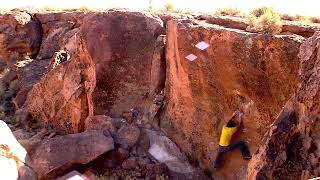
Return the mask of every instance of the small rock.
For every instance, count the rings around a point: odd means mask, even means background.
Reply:
[[[124,112],[122,113],[122,117],[128,121],[130,123],[134,122],[133,121],[133,115],[131,111],[129,112]]]
[[[99,173],[95,170],[91,168],[89,168],[85,170],[83,174],[83,175],[89,179],[95,179],[97,174]]]
[[[143,169],[146,169],[144,168],[148,165],[146,164],[149,164],[152,162],[147,158],[140,158],[136,161],[138,161],[138,165]]]
[[[136,168],[137,164],[136,159],[134,158],[130,158],[128,159],[122,163],[122,168],[127,170],[131,170]]]
[[[314,155],[316,154],[312,153],[310,154],[309,155],[309,160],[312,166],[316,167],[318,163],[318,158]]]
[[[138,141],[137,143],[137,147],[138,145],[139,149],[142,149],[147,152],[150,147],[150,141],[148,136],[145,130],[142,129],[141,133],[140,131],[140,136]]]
[[[134,177],[141,177],[142,176],[141,172],[137,171],[136,170],[133,174]]]
[[[157,174],[163,174],[167,173],[169,169],[168,168],[166,164],[162,163],[157,163],[153,168],[154,172]]]
[[[90,116],[86,119],[85,124],[85,130],[108,130],[112,135],[115,134],[116,130],[111,120],[112,120],[109,116],[101,115],[97,115],[95,116]]]
[[[32,134],[23,129],[17,129],[19,130],[15,130],[13,133],[13,134],[17,140],[20,140],[27,139],[31,138]]]
[[[119,148],[117,152],[117,158],[119,161],[123,161],[127,159],[128,159],[129,155],[129,151],[125,150],[127,149]]]
[[[122,127],[121,127],[118,131],[115,137],[115,143],[122,145],[120,146],[126,149],[129,148],[133,147],[137,142],[139,138],[140,134],[140,131],[138,127],[133,125],[126,125]]]
[[[116,161],[112,159],[107,159],[103,162],[103,166],[104,170],[107,170],[112,169],[116,167]]]
[[[19,178],[17,179],[22,180],[36,180],[37,178],[37,176],[34,170],[33,170],[29,167],[24,165],[20,167],[19,168],[18,173],[19,171]]]
[[[165,164],[161,163],[156,163],[158,164],[147,164],[146,168],[147,170],[146,177],[148,177],[152,179],[153,179],[158,175],[168,174],[168,168]]]
[[[121,118],[112,118],[111,121],[113,125],[116,129],[118,129],[123,126],[127,124],[127,121],[125,119]]]

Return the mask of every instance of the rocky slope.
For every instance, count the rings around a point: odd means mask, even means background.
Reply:
[[[1,65],[0,88],[1,118],[11,127],[16,137],[25,148],[32,159],[22,161],[29,165],[19,167],[21,177],[36,178],[35,174],[41,179],[58,177],[73,170],[79,171],[94,180],[98,176],[140,179],[146,178],[195,179],[217,179],[274,178],[284,175],[294,177],[301,176],[316,176],[318,172],[317,138],[316,129],[302,132],[301,127],[318,126],[310,122],[305,125],[303,117],[317,116],[318,88],[317,34],[303,44],[298,55],[300,46],[304,40],[316,31],[318,27],[299,28],[289,35],[274,35],[251,33],[244,31],[246,24],[241,22],[223,18],[210,19],[198,16],[163,14],[156,15],[125,10],[112,10],[105,12],[90,12],[28,13],[18,10],[0,16],[0,61]],[[220,131],[224,122],[236,108],[245,111],[244,129],[236,135],[235,140],[243,139],[247,141],[253,154],[259,147],[259,152],[250,163],[247,171],[248,162],[243,160],[237,151],[228,154],[223,168],[219,170],[212,169],[212,162],[216,155]],[[292,147],[291,143],[295,138],[302,139],[301,143],[309,142],[309,146],[302,146],[302,155],[293,154],[296,159],[292,160],[284,149]],[[58,154],[60,147],[66,154],[74,154],[76,150],[79,155],[66,158]],[[269,131],[269,126],[280,127],[262,141],[264,134]],[[283,110],[274,124],[274,120],[284,105],[290,110],[289,116],[283,115],[287,110]],[[201,51],[197,46],[202,40],[210,46]],[[196,59],[190,62],[186,57],[191,54],[196,55]],[[63,148],[68,146],[80,146],[80,150]],[[305,165],[297,165],[304,159],[310,162]],[[290,132],[280,137],[276,131]],[[291,114],[299,114],[296,119],[293,123]],[[299,67],[302,79],[299,79]],[[283,137],[283,142],[276,141]],[[275,161],[273,166],[268,161]],[[290,171],[293,163],[295,169]],[[90,139],[96,139],[94,144]],[[279,171],[280,166],[285,168]]]

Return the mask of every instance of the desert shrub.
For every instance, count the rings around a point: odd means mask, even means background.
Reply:
[[[241,16],[242,14],[241,10],[235,7],[226,7],[224,8],[219,8],[215,13],[216,15],[229,16]]]
[[[310,22],[315,23],[320,23],[320,17],[310,17],[309,20]]]
[[[173,3],[168,3],[164,6],[166,11],[169,12],[173,12],[175,8]]]
[[[247,29],[248,31],[257,32],[263,32],[273,34],[277,34],[281,32],[282,28],[282,24],[280,15],[271,8],[265,7],[261,7],[263,8],[258,8],[253,10],[247,18],[248,25],[249,25]]]
[[[273,9],[272,7],[261,7],[253,9],[250,13],[250,15],[252,15],[256,17],[259,17],[263,15],[268,12],[276,13]]]

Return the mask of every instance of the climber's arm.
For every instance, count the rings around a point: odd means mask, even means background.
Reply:
[[[232,116],[232,118],[235,122],[237,127],[239,127],[243,126],[243,117],[244,113],[240,111],[235,111]]]

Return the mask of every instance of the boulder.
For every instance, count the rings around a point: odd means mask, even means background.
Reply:
[[[70,56],[70,60],[63,62],[58,59],[58,54],[52,58],[51,63],[58,62],[62,62],[56,66],[52,69],[48,69],[48,73],[44,76],[41,79],[37,84],[35,84],[28,94],[26,104],[28,112],[36,119],[47,124],[51,124],[55,127],[64,130],[69,133],[75,133],[84,131],[85,125],[85,121],[88,116],[93,115],[92,93],[95,87],[95,68],[91,58],[88,53],[85,45],[79,36],[77,36],[78,40],[75,41],[71,40],[70,41],[77,44],[72,45],[77,48],[69,50]]]
[[[29,163],[32,168],[37,172],[39,179],[44,179],[56,177],[63,174],[65,170],[69,169],[75,165],[86,164],[97,158],[99,156],[113,149],[114,147],[113,139],[104,135],[103,131],[91,131],[75,134],[71,134],[63,136],[57,137],[52,138],[46,141],[43,141],[33,144],[29,152],[28,153],[30,161]]]
[[[94,116],[90,116],[86,119],[85,124],[85,130],[108,130],[111,134],[115,134],[116,132],[116,130],[112,122],[112,120],[109,116],[101,115],[98,115]]]
[[[287,101],[298,85],[298,76],[299,60],[297,56],[300,45],[304,39],[300,36],[270,35],[244,32],[240,30],[230,29],[215,25],[206,24],[194,25],[190,23],[169,20],[167,30],[167,47],[166,51],[167,69],[165,93],[165,106],[162,113],[160,123],[161,128],[195,163],[199,163],[200,167],[212,170],[212,163],[216,155],[221,130],[225,120],[237,109],[242,109],[245,113],[244,129],[236,136],[234,140],[242,139],[248,141],[251,152],[255,151],[259,142],[276,115]],[[214,172],[215,177],[235,179],[233,178],[245,178],[245,169],[247,162],[242,160],[241,154],[236,151],[228,154],[223,169]],[[203,50],[197,48],[202,40],[210,46]],[[193,53],[198,58],[192,61],[185,57]]]
[[[33,170],[32,170],[26,166],[25,167],[26,161],[27,151],[21,146],[10,129],[6,124],[6,123],[0,120],[0,166],[1,170],[0,173],[0,177],[10,180],[18,179],[26,179],[35,180],[36,176]]]
[[[41,25],[34,17],[27,13],[22,11],[10,11],[9,13],[0,15],[0,62],[13,63],[20,60],[26,57],[32,57],[36,55],[39,49],[41,42]]]
[[[160,162],[166,164],[170,170],[177,173],[186,174],[190,174],[194,172],[194,171],[193,167],[189,164],[186,157],[180,150],[177,145],[173,142],[167,137],[159,134],[155,131],[150,130],[146,130],[148,138],[149,136],[150,142],[150,147],[148,151],[152,156]]]
[[[96,69],[96,76],[97,80],[96,87],[93,93],[94,111],[95,114],[107,114],[113,117],[117,116],[120,117],[124,111],[128,111],[133,108],[143,108],[145,102],[149,94],[153,94],[153,91],[160,89],[157,85],[163,85],[164,77],[155,77],[156,73],[165,71],[163,66],[153,66],[153,64],[165,64],[164,59],[160,57],[162,47],[157,41],[159,35],[164,32],[161,20],[146,13],[116,10],[107,12],[89,14],[84,18],[83,23],[80,28],[88,49],[88,51],[94,62]]]
[[[43,33],[41,46],[38,54],[37,55],[36,59],[50,59],[54,54],[56,52],[61,49],[64,49],[67,43],[68,39],[74,35],[78,30],[78,29],[82,23],[85,13],[77,12],[59,12],[57,13],[35,13],[35,17],[38,19],[42,26]]]
[[[291,179],[310,179],[320,176],[319,168],[320,150],[320,108],[319,104],[320,94],[320,76],[319,72],[320,66],[320,32],[316,32],[313,36],[305,41],[301,46],[299,55],[300,59],[300,85],[296,92],[287,103],[266,135],[265,139],[260,146],[249,165],[248,172],[248,179],[278,179],[284,177]]]
[[[298,22],[292,21],[294,22],[288,21],[284,21],[284,23],[282,27],[282,32],[289,32],[300,35],[306,37],[311,37],[315,32],[320,30],[320,25],[318,24],[309,24]]]
[[[140,132],[139,128],[137,126],[133,125],[124,125],[118,130],[116,135],[115,138],[115,143],[120,145],[122,147],[126,149],[133,147],[138,141],[139,140]]]

